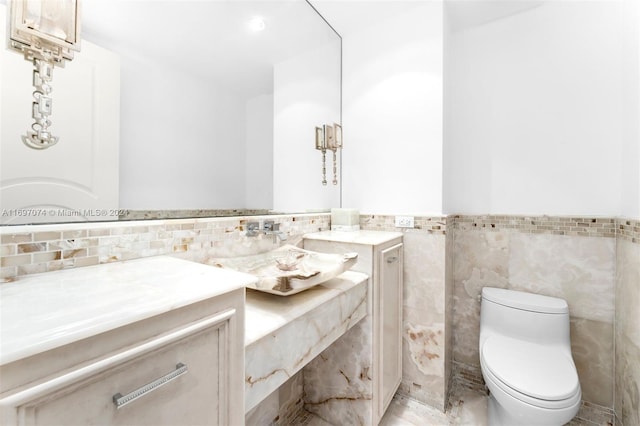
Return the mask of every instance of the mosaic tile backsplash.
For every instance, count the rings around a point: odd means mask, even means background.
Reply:
[[[202,218],[67,224],[20,226],[7,226],[0,228],[1,242],[0,248],[1,264],[1,278],[6,281],[15,279],[22,275],[52,271],[65,268],[79,267],[159,255],[170,255],[196,261],[209,257],[224,257],[250,255],[269,250],[274,247],[272,236],[246,237],[246,223],[255,221],[262,222],[267,218],[281,224],[280,230],[287,235],[289,243],[296,244],[304,234],[330,229],[330,214],[279,215],[224,218]]]

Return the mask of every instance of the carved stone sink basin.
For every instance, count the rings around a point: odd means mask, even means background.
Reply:
[[[285,245],[268,252],[256,255],[230,258],[216,258],[211,262],[215,266],[230,269],[254,275],[258,278],[258,282],[248,287],[256,290],[283,296],[293,295],[330,279],[351,268],[357,262],[357,253],[336,254],[320,253],[302,249],[292,245]]]

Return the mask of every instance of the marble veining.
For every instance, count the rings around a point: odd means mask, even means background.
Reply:
[[[169,257],[160,256],[152,258],[27,276],[13,282],[0,284],[0,338],[1,342],[0,365],[55,348],[144,319],[246,286],[256,279],[252,276],[232,271],[222,270],[199,264]]]
[[[372,372],[372,317],[368,316],[307,365],[304,370],[305,384],[304,390],[305,398],[305,409],[332,424],[367,425],[372,423],[372,416],[371,404],[373,388]]]
[[[359,272],[347,271],[339,276],[304,292],[285,298],[254,292],[247,293],[245,348],[245,410],[250,410],[296,373],[337,339],[359,322],[366,315],[368,276]]]
[[[614,238],[592,238],[543,235],[514,234],[510,236],[509,283],[512,289],[527,291],[562,298],[568,301],[571,316],[581,318],[612,323],[614,318],[614,285],[616,245]]]
[[[443,362],[445,354],[444,339],[444,324],[434,324],[430,326],[417,325],[406,321],[403,337],[410,349],[406,352],[409,363],[407,367],[415,366],[422,374],[430,376],[444,377],[444,364]]]
[[[453,284],[446,279],[447,272],[446,245],[451,236],[412,230],[404,233],[403,242],[405,246],[404,288],[403,307],[403,375],[399,393],[444,410],[446,403],[452,346],[446,344],[447,332],[450,336],[451,322],[447,322],[446,315],[452,308],[452,302],[449,296]]]

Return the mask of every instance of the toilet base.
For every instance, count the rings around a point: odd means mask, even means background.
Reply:
[[[503,409],[499,405],[493,394],[490,393],[488,403],[488,426],[517,426],[524,425],[519,419],[513,418]]]
[[[568,410],[561,410],[565,412],[558,415],[549,416],[541,412],[539,417],[547,417],[543,420],[533,419],[537,416],[521,412],[516,415],[510,412],[500,405],[499,401],[495,397],[493,393],[490,393],[488,401],[488,426],[562,426],[572,419],[578,411],[577,406]]]

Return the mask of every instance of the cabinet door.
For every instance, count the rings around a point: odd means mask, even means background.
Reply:
[[[401,381],[402,375],[402,305],[403,301],[402,258],[402,243],[381,251],[380,264],[380,317],[381,355],[381,381],[380,416],[384,413],[395,393]]]
[[[141,344],[84,365],[41,383],[0,399],[1,423],[7,425],[82,425],[97,424],[120,425],[229,425],[229,391],[231,377],[229,365],[235,354],[230,352],[235,310],[231,309],[154,338]]]

